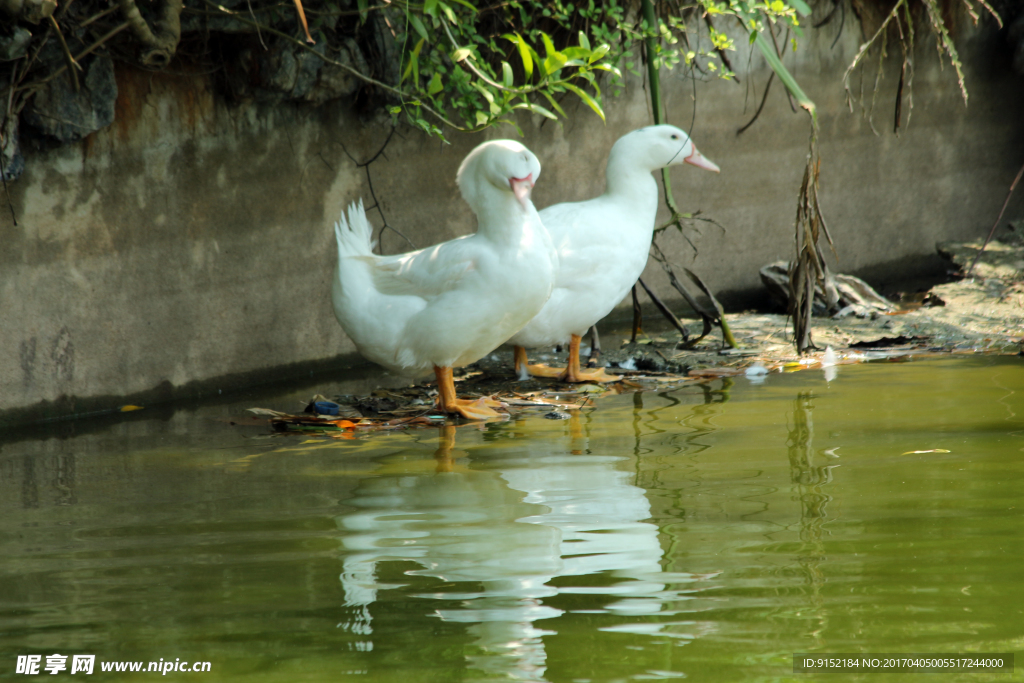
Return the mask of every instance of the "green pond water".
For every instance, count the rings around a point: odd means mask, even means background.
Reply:
[[[539,411],[506,423],[459,427],[449,451],[435,429],[337,439],[271,435],[265,427],[239,427],[249,405],[295,411],[312,390],[131,416],[125,421],[73,426],[74,435],[0,444],[0,680],[221,681],[628,681],[905,680],[899,673],[793,673],[793,653],[1020,653],[1024,644],[1024,361],[1013,356],[843,365],[828,383],[820,370],[730,380],[605,398],[573,420],[546,420]],[[103,662],[210,662],[208,673],[103,672]],[[1019,680],[1023,659],[1013,673],[952,670],[929,680]],[[71,655],[95,655],[93,674],[71,673]],[[40,655],[39,675],[17,674],[19,657]],[[43,668],[54,653],[68,657],[66,669],[53,676]]]

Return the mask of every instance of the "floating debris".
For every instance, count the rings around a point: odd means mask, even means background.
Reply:
[[[765,366],[760,363],[755,363],[755,364],[746,368],[744,374],[749,381],[754,384],[763,384],[767,377],[769,371]]]

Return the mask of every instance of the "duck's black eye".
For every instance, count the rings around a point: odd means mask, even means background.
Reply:
[[[678,139],[678,135],[674,134],[672,134],[671,137],[671,139],[676,140]]]

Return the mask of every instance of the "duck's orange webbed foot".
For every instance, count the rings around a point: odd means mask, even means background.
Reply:
[[[440,411],[451,414],[457,414],[467,419],[476,420],[484,420],[502,417],[507,414],[493,410],[504,405],[499,401],[486,397],[481,397],[477,399],[457,399],[455,391],[451,367],[434,367],[438,388],[438,395],[436,407]]]
[[[580,368],[578,352],[580,337],[574,334],[569,349],[569,361],[566,367],[551,367],[540,364],[528,364],[526,352],[523,347],[516,346],[514,350],[515,369],[521,380],[528,378],[523,374],[524,367],[529,376],[554,379],[569,383],[597,382],[604,383],[619,381],[620,377],[609,374],[602,368],[594,370],[584,370]]]
[[[474,420],[483,420],[504,417],[508,414],[499,412],[493,409],[502,406],[500,402],[484,397],[476,399],[454,399],[439,407],[443,412],[458,414],[467,419]]]
[[[588,382],[607,383],[621,381],[622,377],[607,373],[604,368],[600,368],[593,370],[580,370],[577,365],[575,373],[571,372],[573,366],[569,365],[557,378],[561,381],[569,383],[581,383]]]
[[[559,379],[565,374],[567,368],[551,367],[540,364],[534,364],[532,365],[527,365],[527,370],[531,376],[536,377],[552,378]]]

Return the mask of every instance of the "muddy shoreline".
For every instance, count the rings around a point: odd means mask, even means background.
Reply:
[[[602,332],[597,365],[623,377],[620,383],[569,385],[548,379],[519,380],[514,373],[510,348],[502,347],[478,362],[455,371],[456,389],[461,397],[494,396],[506,402],[506,410],[512,415],[540,410],[546,416],[557,420],[605,395],[711,381],[722,377],[745,375],[753,378],[772,372],[786,372],[888,358],[991,354],[1024,354],[1024,245],[1014,239],[991,242],[982,253],[981,242],[941,244],[938,252],[950,261],[951,281],[899,296],[897,311],[839,318],[814,318],[811,336],[818,350],[798,356],[792,342],[792,325],[785,314],[748,311],[725,316],[740,348],[727,348],[719,328],[695,344],[688,344],[663,318],[647,315],[644,330],[632,341],[629,326]],[[268,419],[277,431],[327,429],[343,432],[433,426],[452,420],[433,411],[434,382],[424,382],[401,388],[378,389],[367,395],[315,396],[302,416],[269,411],[259,412],[253,417]],[[530,350],[530,362],[563,367],[567,354],[564,348]],[[700,334],[702,322],[684,319],[691,340]],[[962,275],[981,252],[970,278]],[[587,339],[580,356],[589,354]]]

